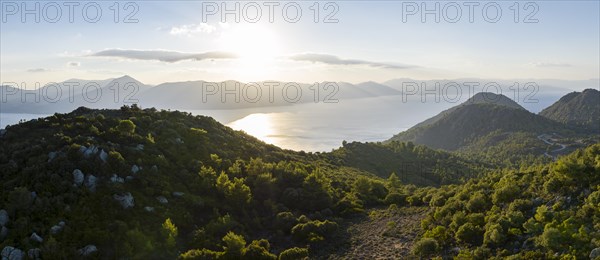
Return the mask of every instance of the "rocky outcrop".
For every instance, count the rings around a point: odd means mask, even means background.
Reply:
[[[124,178],[117,176],[119,175],[113,174],[111,178],[110,179],[112,183],[124,183]]]
[[[136,150],[141,151],[145,150],[144,149],[144,145],[143,144],[139,144],[136,146]]]
[[[138,165],[133,165],[131,169],[131,171],[134,175],[135,174],[141,170],[141,167],[137,166]]]
[[[79,169],[75,169],[72,174],[73,176],[73,181],[75,186],[81,186],[83,184],[84,180],[84,174]]]
[[[590,253],[589,258],[592,260],[596,260],[594,259],[600,258],[600,247],[593,249]]]
[[[100,160],[105,163],[108,161],[108,153],[103,150],[101,150],[99,156]]]
[[[30,237],[31,240],[38,243],[41,243],[45,240],[43,238],[36,233],[34,231]]]
[[[7,246],[5,247],[4,247],[0,254],[2,256],[2,260],[20,260],[24,258],[24,252],[19,249],[15,248],[11,246]]]
[[[167,198],[163,196],[159,196],[158,198],[157,196],[157,201],[158,199],[159,203],[164,204],[168,204],[168,202]]]
[[[41,250],[38,248],[32,248],[34,249],[29,249],[27,254],[29,258],[30,259],[41,259]]]
[[[60,221],[57,225],[52,226],[50,229],[51,234],[57,234],[61,232],[64,228],[66,224],[65,223],[64,221]]]
[[[82,256],[88,256],[98,251],[97,247],[94,245],[92,245],[90,244],[78,250],[79,254]]]
[[[135,204],[134,199],[131,193],[128,192],[122,195],[116,194],[115,195],[114,193],[113,198],[119,202],[121,206],[125,209],[133,207]]]
[[[57,152],[51,152],[48,154],[48,158],[49,158],[47,162],[49,163],[50,162],[56,158],[57,154]]]
[[[90,158],[98,153],[99,149],[94,145],[93,145],[88,148],[87,148],[84,146],[81,147],[80,150],[85,158]]]
[[[8,223],[10,219],[6,210],[2,209],[1,211],[0,209],[0,226],[4,226]]]
[[[96,187],[97,179],[94,175],[88,174],[85,177],[85,182],[84,180],[85,185],[91,192],[95,192],[96,191]]]

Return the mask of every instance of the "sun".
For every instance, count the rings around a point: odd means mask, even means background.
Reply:
[[[276,59],[281,56],[282,52],[279,36],[271,30],[264,26],[259,24],[243,24],[229,29],[222,34],[221,39],[221,45],[224,50],[233,53],[239,57],[232,68],[236,72],[237,76],[243,77],[248,76],[255,78],[261,78],[270,75],[275,68]]]

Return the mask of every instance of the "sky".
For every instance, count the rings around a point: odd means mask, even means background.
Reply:
[[[481,2],[441,2],[359,1],[329,2],[302,1],[290,2],[152,1],[120,2],[116,6],[114,1],[81,2],[69,7],[72,2],[2,1],[2,20],[0,24],[0,82],[25,82],[27,88],[70,79],[105,79],[129,75],[147,84],[195,80],[218,81],[233,79],[243,81],[277,80],[302,82],[337,81],[357,82],[372,81],[382,82],[397,78],[430,79],[479,78],[510,79],[514,78],[581,80],[600,78],[600,1],[554,1],[520,2],[517,7],[513,1]]]

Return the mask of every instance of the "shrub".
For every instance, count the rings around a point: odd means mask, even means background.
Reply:
[[[439,247],[438,243],[435,239],[431,238],[423,238],[415,244],[412,251],[414,255],[416,255],[423,258],[427,258],[432,255],[436,253],[439,249]]]
[[[293,260],[304,259],[308,258],[309,254],[309,253],[308,249],[304,248],[293,247],[285,250],[281,252],[278,259],[281,260]]]

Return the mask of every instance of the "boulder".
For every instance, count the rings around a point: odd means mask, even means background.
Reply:
[[[41,250],[38,248],[28,249],[28,254],[29,259],[41,259]]]
[[[98,251],[96,246],[90,244],[78,250],[79,254],[82,256],[88,256]]]
[[[157,201],[158,199],[159,203],[164,204],[168,204],[168,202],[167,198],[163,196],[159,196],[158,198],[157,196]]]
[[[85,178],[85,185],[90,191],[95,192],[96,190],[96,185],[97,179],[94,175],[88,174],[87,174]]]
[[[154,164],[151,168],[151,171],[156,172],[158,171],[158,167],[155,165]]]
[[[154,211],[154,207],[147,206],[143,208],[145,209],[144,210],[148,212],[153,212]]]
[[[174,197],[181,197],[186,193],[180,192],[174,192],[172,193]]]
[[[49,158],[47,162],[49,163],[50,162],[56,158],[57,154],[56,152],[51,152],[48,154],[48,158]]]
[[[10,219],[6,210],[2,209],[1,211],[0,209],[0,226],[4,226],[8,223]]]
[[[116,183],[124,183],[125,180],[117,175],[115,174],[113,174],[111,178],[110,177],[111,182]]]
[[[79,169],[75,169],[72,174],[73,175],[74,185],[77,186],[81,186],[83,184],[84,180],[84,174]]]
[[[135,204],[134,199],[131,193],[128,192],[122,195],[116,194],[115,195],[114,193],[113,198],[119,202],[121,206],[125,209],[133,207]]]
[[[83,156],[86,158],[89,158],[97,154],[99,149],[94,145],[92,145],[83,152]]]
[[[600,247],[593,249],[590,253],[589,258],[592,260],[596,259],[600,257]]]
[[[37,242],[37,243],[41,243],[45,240],[43,238],[36,233],[34,231],[30,237],[31,240]]]
[[[56,234],[60,233],[62,230],[64,228],[58,225],[55,225],[51,227],[50,230],[51,234],[55,235]]]
[[[87,149],[87,147],[82,145],[81,147],[80,145],[79,152],[83,154]]]
[[[100,160],[102,160],[102,162],[106,163],[108,159],[108,153],[107,153],[103,150],[101,150],[99,156]]]
[[[2,260],[22,260],[24,257],[24,252],[19,249],[15,248],[11,246],[7,246],[1,251],[0,255],[2,256]]]
[[[177,144],[182,144],[185,142],[180,138],[176,138],[175,141]]]
[[[134,175],[135,174],[141,170],[141,168],[139,166],[135,165],[133,165],[131,169],[131,171]]]
[[[144,149],[144,145],[143,144],[139,144],[136,146],[136,150],[141,151],[145,150]]]

